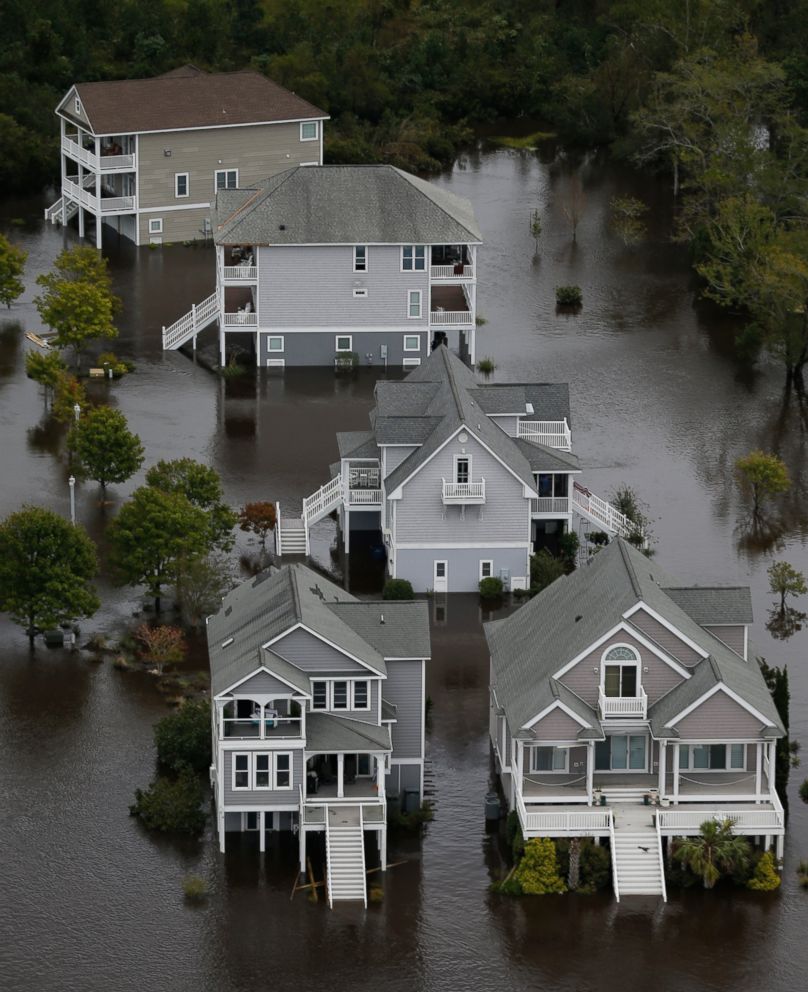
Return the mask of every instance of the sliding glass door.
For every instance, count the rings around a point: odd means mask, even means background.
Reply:
[[[622,770],[643,771],[647,770],[647,744],[648,738],[644,735],[615,735],[607,737],[604,742],[597,742],[595,748],[595,771],[618,771]]]

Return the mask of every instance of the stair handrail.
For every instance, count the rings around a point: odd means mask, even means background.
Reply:
[[[613,887],[615,894],[616,900],[619,904],[620,899],[616,850],[614,826],[614,820],[613,811],[609,809],[609,830],[612,868]]]
[[[275,541],[276,554],[280,557],[282,556],[282,533],[281,512],[280,501],[275,502],[276,514]]]
[[[657,842],[657,849],[659,860],[660,873],[662,893],[663,902],[667,902],[667,898],[665,874],[665,868],[663,856],[660,825],[658,815],[655,819]]]
[[[325,822],[326,844],[326,872],[327,894],[329,903],[329,907],[333,909],[333,899],[331,883],[331,859],[330,836],[328,810],[326,807]]]

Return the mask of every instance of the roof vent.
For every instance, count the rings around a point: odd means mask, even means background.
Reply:
[[[227,647],[234,642],[234,637],[230,636],[232,637],[227,638],[221,645],[221,648],[225,648]]]
[[[279,224],[279,230],[281,231],[285,231],[286,229],[286,225],[284,224]]]
[[[582,615],[577,615],[574,622],[576,623],[580,621],[583,618]]]
[[[383,625],[385,624],[384,613],[380,614],[380,624]]]

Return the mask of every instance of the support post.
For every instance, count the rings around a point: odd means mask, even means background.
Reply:
[[[767,792],[771,795],[775,794],[776,772],[776,741],[772,740],[768,745],[769,751],[768,776],[767,785]]]
[[[776,856],[778,861],[782,861],[784,854],[784,836],[785,835],[781,834],[776,836]]]
[[[586,778],[587,800],[587,805],[592,806],[593,802],[593,787],[595,744],[595,741],[589,741],[587,747],[587,773]]]
[[[337,798],[344,798],[344,754],[340,752],[337,756]]]
[[[664,739],[659,742],[659,769],[658,790],[660,799],[664,797],[666,781],[667,744],[667,741]]]
[[[346,507],[344,511],[344,550],[345,554],[350,554],[350,510]]]
[[[306,870],[306,834],[303,822],[303,810],[301,809],[299,815],[299,828],[298,832],[299,848],[299,870],[301,876],[305,876]]]
[[[223,323],[220,322],[219,337],[220,365],[223,369],[226,363],[225,344],[225,332]],[[222,316],[221,320],[223,320]]]
[[[385,765],[385,758],[379,754],[376,759],[377,794],[381,800],[384,800],[386,792],[385,787],[385,773],[384,769]]]
[[[82,240],[85,235],[84,209],[80,202],[78,205],[78,216],[79,236]]]
[[[756,743],[756,766],[755,789],[755,803],[759,804],[761,800],[762,770],[763,743],[760,741]]]
[[[259,852],[264,853],[266,849],[265,830],[265,811],[261,810],[259,813]]]
[[[225,817],[224,810],[221,809],[217,811],[217,820],[219,840],[219,847],[220,853],[224,854],[225,852],[226,835],[225,830]]]
[[[680,744],[678,741],[674,743],[674,757],[673,780],[673,800],[674,804],[678,804],[679,798],[680,758]]]
[[[387,871],[387,834],[386,825],[383,825],[379,831],[379,843],[380,865],[382,872]]]
[[[764,837],[764,850],[769,851],[772,845],[772,835],[766,834]]]

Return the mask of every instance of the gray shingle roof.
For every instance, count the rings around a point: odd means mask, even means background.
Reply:
[[[379,458],[379,449],[372,431],[349,431],[337,433],[337,441],[340,457],[369,458]]]
[[[552,448],[545,445],[520,439],[513,439],[516,445],[525,457],[533,472],[580,472],[580,465],[578,457],[570,452]]]
[[[571,415],[568,383],[536,383],[512,384],[492,384],[480,385],[473,391],[473,395],[485,412],[491,414],[518,414],[529,419],[549,421],[566,419],[571,426]],[[528,402],[533,405],[533,414],[525,414]]]
[[[430,658],[431,652],[428,603],[421,600],[408,602],[379,601],[375,602],[364,601],[349,603],[329,604],[329,609],[354,630],[385,659],[400,658]]]
[[[262,649],[259,654],[260,664],[272,673],[293,686],[306,696],[311,694],[310,676],[295,665],[275,653],[270,649]]]
[[[698,625],[751,624],[753,620],[751,594],[749,587],[728,586],[724,587],[692,586],[690,587],[669,587],[664,590]]]
[[[554,582],[509,618],[485,625],[493,666],[497,698],[505,710],[512,733],[543,709],[553,696],[552,675],[587,648],[618,622],[631,607],[642,601],[710,655],[691,669],[692,676],[661,699],[648,711],[654,733],[661,733],[665,722],[720,681],[763,714],[780,734],[782,726],[756,661],[742,659],[694,621],[664,590],[676,586],[659,567],[619,537],[597,555],[592,564]]]
[[[361,751],[375,750],[380,751],[390,751],[392,746],[388,725],[379,726],[331,714],[312,712],[306,714],[306,752]]]
[[[233,198],[226,195],[217,198],[213,211],[214,239],[219,244],[243,243],[263,245],[336,244],[385,244],[480,243],[482,239],[470,202],[392,166],[335,165],[295,167],[255,186],[253,195],[234,207]]]

